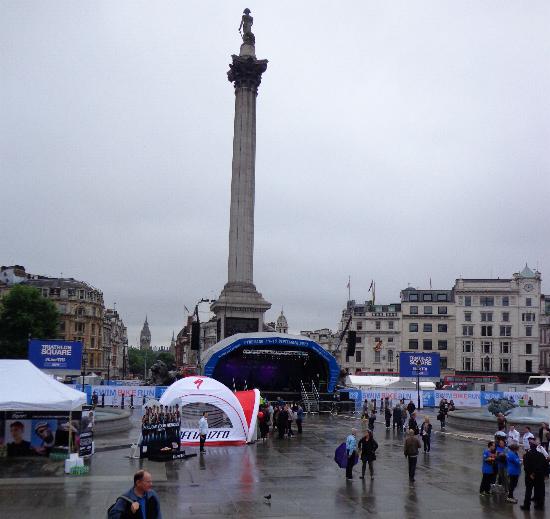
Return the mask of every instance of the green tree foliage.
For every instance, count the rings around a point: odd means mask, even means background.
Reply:
[[[164,351],[142,350],[134,348],[128,348],[129,368],[130,373],[137,375],[143,378],[145,367],[145,357],[147,360],[147,371],[151,367],[156,360],[161,360],[167,365],[169,369],[175,369],[175,361],[174,357],[171,353]]]
[[[55,339],[58,335],[58,329],[59,315],[55,304],[41,295],[40,291],[33,287],[22,285],[15,285],[0,301],[0,358],[28,358],[28,338]]]

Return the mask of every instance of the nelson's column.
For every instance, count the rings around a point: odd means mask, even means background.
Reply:
[[[255,191],[256,112],[256,99],[263,72],[267,69],[267,60],[258,60],[255,55],[255,37],[251,30],[253,22],[249,9],[245,9],[239,29],[243,40],[239,55],[233,55],[227,79],[235,85],[235,105],[229,238],[228,279],[218,299],[211,306],[211,310],[216,314],[218,340],[237,333],[263,331],[264,314],[271,306],[257,290],[253,282],[254,211]]]

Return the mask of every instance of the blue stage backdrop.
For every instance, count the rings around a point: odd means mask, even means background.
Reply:
[[[28,356],[30,362],[40,369],[51,370],[80,371],[81,367],[83,345],[81,341],[69,341],[53,340],[33,339],[29,341]]]
[[[436,378],[440,377],[440,357],[438,353],[428,353],[400,352],[400,377],[415,377],[418,375],[421,377],[431,377]],[[417,373],[417,368],[420,371]]]

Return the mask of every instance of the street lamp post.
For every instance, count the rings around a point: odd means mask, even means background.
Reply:
[[[110,379],[110,372],[111,356],[111,352],[109,352],[108,357],[107,374],[107,385],[109,385]]]
[[[416,362],[416,366],[417,384],[417,400],[418,408],[420,411],[420,374],[421,364],[420,360]]]
[[[127,343],[126,341],[123,345],[123,380],[127,379],[126,378],[127,360]]]

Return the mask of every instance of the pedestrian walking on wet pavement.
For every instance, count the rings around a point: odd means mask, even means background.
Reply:
[[[404,456],[408,459],[409,481],[414,483],[415,479],[415,474],[417,462],[418,453],[421,446],[420,441],[416,435],[414,430],[410,429],[407,437],[404,444]]]
[[[497,443],[496,447],[497,467],[497,485],[499,486],[499,490],[504,490],[507,494],[508,490],[508,483],[507,462],[507,458],[508,450],[506,446],[505,438],[500,438]]]
[[[403,425],[402,422],[402,411],[399,402],[397,402],[393,410],[393,420],[392,427],[394,431],[397,428],[398,431],[401,431]]]
[[[374,410],[368,419],[368,428],[371,433],[374,431],[376,418],[376,413]]]
[[[346,439],[346,454],[347,458],[346,473],[346,479],[349,480],[353,479],[353,472],[352,474],[353,467],[356,461],[357,451],[357,443],[356,436],[357,432],[356,429],[352,429],[351,433]]]
[[[410,416],[410,418],[408,424],[408,430],[413,430],[415,435],[418,435],[420,431],[419,428],[418,424],[416,420],[416,414],[414,411]]]
[[[431,441],[432,425],[429,420],[428,416],[425,416],[424,421],[421,427],[420,432],[424,446],[424,452],[430,452],[431,446]]]
[[[491,485],[494,483],[496,476],[495,468],[496,466],[496,446],[494,441],[488,441],[487,448],[483,451],[482,460],[482,479],[479,492],[481,496],[490,496]]]
[[[388,430],[390,429],[392,413],[391,409],[389,406],[389,405],[384,408],[384,412],[386,429]]]
[[[518,454],[519,448],[519,444],[513,443],[508,447],[507,460],[508,485],[508,494],[506,501],[513,503],[517,503],[518,501],[514,496],[514,491],[517,485],[521,471],[521,461]]]
[[[548,470],[548,463],[545,457],[541,452],[537,451],[537,446],[535,441],[530,441],[529,449],[525,454],[523,458],[524,471],[525,475],[525,489],[524,504],[519,507],[523,510],[530,510],[531,499],[534,503],[534,509],[543,511],[545,499],[545,480]]]
[[[378,448],[378,445],[370,431],[366,431],[364,435],[360,440],[358,445],[359,451],[359,455],[362,462],[362,474],[360,478],[364,479],[367,465],[368,463],[371,479],[374,479],[374,460],[376,460],[376,455],[375,453]]]
[[[152,477],[150,473],[144,470],[139,470],[134,475],[134,487],[119,497],[116,502],[108,511],[108,519],[162,519],[159,498],[152,488],[153,484]]]
[[[207,412],[205,411],[199,421],[199,426],[200,448],[200,452],[203,453],[205,452],[205,442],[207,437],[208,431],[208,429]]]

